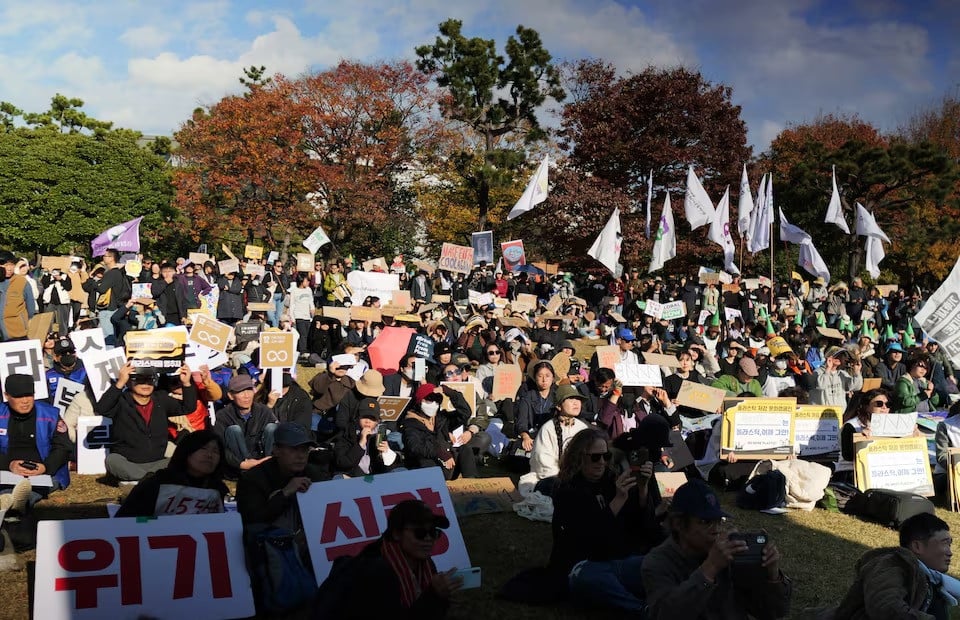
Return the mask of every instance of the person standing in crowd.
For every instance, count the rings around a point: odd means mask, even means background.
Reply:
[[[180,368],[178,373],[182,388],[183,398],[179,401],[172,399],[167,393],[156,391],[157,375],[150,369],[135,369],[132,364],[128,363],[120,369],[117,381],[110,386],[94,407],[96,412],[112,420],[112,443],[105,462],[107,472],[121,481],[138,481],[147,474],[166,467],[168,463],[166,456],[169,418],[193,412],[196,407],[197,397],[189,368],[185,365]]]
[[[241,320],[244,314],[243,287],[242,282],[235,271],[220,276],[217,284],[219,291],[219,299],[217,307],[217,319],[232,326]]]
[[[69,276],[58,269],[53,269],[48,273],[44,273],[40,284],[42,292],[41,297],[45,311],[53,311],[58,330],[59,336],[66,336],[74,324],[72,311],[70,294],[73,284]]]
[[[298,334],[297,349],[301,359],[308,357],[309,336],[314,307],[313,293],[310,287],[310,278],[309,274],[302,273],[297,276],[295,283],[291,283],[288,292],[289,313],[295,322]]]
[[[255,385],[250,375],[240,374],[230,380],[228,388],[228,396],[231,402],[216,412],[216,421],[214,429],[224,442],[226,467],[225,471],[227,479],[236,479],[240,472],[249,470],[270,458],[274,442],[274,434],[277,427],[277,421],[273,412],[267,405],[254,402],[255,394]]]
[[[273,328],[279,327],[279,318],[283,313],[287,291],[290,287],[291,283],[290,277],[284,272],[282,263],[279,261],[274,262],[270,269],[266,271],[263,282],[272,295],[273,311],[267,313],[268,320]]]
[[[182,300],[185,310],[201,308],[201,303],[200,298],[208,294],[212,287],[205,278],[195,272],[200,268],[191,263],[185,266],[182,274],[176,278],[175,290],[177,297]]]
[[[176,271],[173,264],[165,262],[161,266],[161,279],[151,285],[151,293],[166,322],[173,325],[180,325],[187,316],[187,308],[184,297],[178,294],[177,288]]]
[[[751,617],[770,620],[787,616],[792,593],[792,583],[780,570],[780,553],[769,536],[762,550],[761,563],[765,579],[736,585],[731,567],[734,557],[749,550],[744,540],[728,536],[722,529],[722,520],[730,516],[721,509],[718,497],[704,481],[695,478],[678,488],[671,503],[668,516],[670,536],[644,558],[641,573],[648,604],[647,618],[654,620],[706,620]]]
[[[119,264],[120,256],[119,251],[112,249],[107,249],[103,256],[104,274],[95,284],[94,288],[97,294],[96,307],[98,311],[99,325],[103,331],[108,345],[115,344],[115,332],[111,317],[131,298],[131,287],[126,275]]]
[[[324,295],[324,305],[331,306],[343,306],[342,302],[338,301],[334,291],[342,284],[346,283],[346,278],[342,272],[340,264],[334,260],[328,262],[328,272],[323,280],[322,287]]]
[[[36,309],[36,299],[33,294],[33,290],[25,276],[16,272],[17,259],[14,254],[8,251],[1,251],[0,256],[0,261],[5,273],[5,277],[0,283],[0,330],[5,341],[22,340],[27,339],[29,319],[34,315]]]
[[[224,450],[222,440],[211,430],[200,430],[186,436],[173,453],[167,467],[147,476],[135,486],[117,512],[117,517],[153,517],[169,515],[224,513],[223,499],[229,491],[222,481]]]

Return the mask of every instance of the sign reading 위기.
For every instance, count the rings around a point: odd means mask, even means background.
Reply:
[[[259,336],[260,346],[260,368],[288,368],[294,365],[296,361],[294,334],[287,332],[261,332]]]
[[[724,412],[721,427],[721,450],[728,452],[733,451],[739,456],[770,458],[783,458],[793,453],[794,439],[794,414],[796,407],[796,398],[772,398],[768,399],[750,398],[742,401]]]
[[[438,265],[439,269],[457,273],[469,274],[473,268],[473,247],[461,246],[449,243],[443,243],[440,258]]]
[[[368,544],[380,536],[386,528],[387,518],[393,507],[405,500],[420,500],[426,503],[435,514],[447,516],[451,527],[442,531],[433,548],[433,559],[440,573],[455,568],[467,568],[471,565],[457,520],[453,503],[440,468],[430,467],[369,477],[335,480],[312,486],[307,492],[297,494],[298,501],[316,579],[319,585],[328,577],[333,561],[342,556],[355,556]]]

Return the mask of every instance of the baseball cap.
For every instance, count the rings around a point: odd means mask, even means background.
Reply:
[[[715,520],[731,517],[721,509],[718,497],[708,484],[698,479],[693,479],[682,485],[676,490],[671,507],[672,512],[686,515],[705,520]]]
[[[554,400],[557,405],[561,404],[564,400],[571,398],[575,398],[583,401],[587,399],[572,385],[563,385],[558,387],[555,393]]]
[[[888,352],[899,352],[903,353],[904,351],[900,343],[896,342],[891,342],[888,346],[886,350]]]
[[[4,385],[4,391],[8,396],[16,398],[29,396],[33,396],[35,393],[33,376],[24,374],[12,374],[7,376]]]
[[[317,445],[304,427],[296,423],[290,422],[284,422],[277,425],[274,435],[274,443],[280,445],[295,447],[303,445],[308,445],[315,446]]]
[[[739,363],[739,367],[742,372],[751,377],[757,377],[759,373],[756,363],[752,358],[746,357],[742,357]]]
[[[364,398],[359,402],[358,411],[359,418],[366,418],[378,421],[380,420],[380,406],[378,401],[373,398]]]
[[[619,327],[616,332],[616,338],[622,339],[626,341],[631,342],[636,340],[636,336],[632,330],[626,327]]]
[[[419,405],[422,401],[431,396],[437,396],[438,400],[440,396],[433,393],[437,386],[426,383],[420,386],[415,393],[414,400],[415,404]]]
[[[75,346],[69,338],[61,338],[56,341],[53,349],[53,353],[57,355],[61,355],[67,353],[75,352]]]
[[[243,391],[255,389],[254,383],[251,377],[245,374],[241,374],[231,378],[228,384],[228,392],[235,393],[243,392]]]

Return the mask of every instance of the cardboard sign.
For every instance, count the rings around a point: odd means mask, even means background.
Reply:
[[[700,274],[699,279],[699,283],[707,285],[712,284],[717,286],[720,282],[720,274],[713,272],[705,272]]]
[[[260,277],[261,279],[265,277],[266,270],[264,266],[259,264],[252,263],[248,263],[243,269],[244,274],[253,277]]]
[[[760,282],[759,278],[749,278],[741,280],[744,287],[748,290],[757,290],[760,286]]]
[[[658,320],[661,318],[663,310],[663,305],[656,301],[652,300],[646,300],[644,310],[644,314],[651,316]]]
[[[408,397],[396,397],[382,396],[377,399],[380,406],[381,421],[394,422],[399,420],[407,406],[412,399]]]
[[[43,361],[42,344],[38,339],[0,343],[0,386],[4,386],[8,376],[12,374],[23,374],[32,376],[34,381],[34,397],[41,400],[48,398],[49,394]],[[3,399],[6,400],[6,394],[4,393]]]
[[[55,316],[53,312],[45,312],[43,313],[38,313],[29,319],[27,334],[29,340],[38,340],[43,341],[50,332]]]
[[[799,405],[794,417],[795,450],[797,454],[805,456],[834,453],[840,451],[840,433],[842,425],[842,409],[829,406]]]
[[[447,483],[458,519],[479,514],[488,514],[504,512],[513,513],[513,504],[523,500],[510,477],[498,478],[460,478]]]
[[[846,339],[842,333],[838,330],[834,328],[822,327],[817,327],[817,331],[822,335],[827,338],[835,339],[843,343]]]
[[[793,454],[794,444],[794,413],[796,409],[796,398],[749,398],[726,410],[721,421],[721,452],[734,451],[739,459],[742,455],[748,459],[785,458]]]
[[[878,378],[863,378],[863,385],[860,392],[867,392],[875,389],[879,389],[882,385],[882,379]]]
[[[237,258],[235,254],[233,254],[229,246],[228,246],[224,243],[225,244],[221,244],[221,249],[230,259],[237,260]]]
[[[517,294],[517,299],[512,302],[511,306],[514,311],[527,312],[536,310],[538,304],[537,295],[526,293]]]
[[[324,317],[337,319],[343,326],[350,320],[351,312],[351,308],[328,306],[324,306],[322,309],[322,314]]]
[[[306,253],[296,253],[296,268],[298,272],[309,273],[313,271],[314,265],[314,255]]]
[[[775,357],[784,353],[788,353],[792,351],[789,345],[784,338],[780,336],[767,339],[766,345],[770,351],[771,357]]]
[[[625,387],[649,386],[662,387],[662,376],[659,367],[651,364],[644,364],[622,363],[616,363],[615,370],[615,374]]]
[[[296,361],[296,355],[294,334],[287,332],[261,332],[259,336],[260,348],[260,368],[288,368],[294,365]]]
[[[332,242],[321,226],[318,226],[307,238],[303,240],[302,245],[309,250],[312,254],[316,254],[322,246]]]
[[[608,346],[597,347],[595,352],[597,359],[598,367],[607,368],[611,370],[615,370],[616,365],[620,363],[621,355],[619,346],[615,345],[606,345]]]
[[[245,245],[244,252],[244,257],[249,259],[258,260],[262,259],[263,255],[263,247],[254,245]]]
[[[350,318],[353,320],[358,320],[365,321],[369,323],[376,323],[382,321],[381,310],[375,307],[354,306],[350,308]]]
[[[67,409],[72,402],[76,395],[83,391],[84,387],[82,383],[69,380],[61,377],[57,382],[57,386],[53,401],[53,405],[59,410],[61,417],[63,417]]]
[[[679,361],[676,356],[649,352],[647,352],[642,354],[645,363],[662,367],[673,368],[678,368],[680,365]]]
[[[82,360],[96,401],[100,399],[110,386],[119,376],[119,370],[126,364],[126,356],[123,348],[116,347],[102,350],[92,349],[79,356]]]
[[[725,390],[701,384],[697,382],[684,380],[677,396],[677,404],[706,412],[714,413],[721,409],[726,394]]]
[[[724,307],[724,320],[729,323],[734,321],[738,319],[742,320],[742,312],[738,309]]]
[[[438,264],[439,269],[457,273],[469,274],[473,268],[473,248],[468,246],[461,246],[449,243],[443,243],[440,258]]]
[[[347,274],[347,283],[354,293],[350,298],[360,304],[367,296],[379,297],[382,305],[392,304],[393,292],[399,290],[399,274],[383,273],[354,270]]]
[[[218,268],[221,275],[225,275],[231,273],[238,273],[240,269],[239,259],[231,259],[218,262]]]
[[[111,434],[112,419],[100,416],[79,416],[77,424],[77,473],[84,475],[106,474],[105,459],[109,452],[109,447],[112,441]]]
[[[197,314],[193,319],[193,325],[188,338],[189,341],[209,348],[222,353],[226,352],[227,347],[230,336],[233,330],[231,326],[201,314]]]
[[[548,301],[546,305],[545,312],[547,314],[555,314],[560,308],[562,306],[563,300],[559,295],[553,295]]]
[[[188,256],[189,262],[197,266],[197,268],[202,268],[205,262],[210,261],[211,259],[210,255],[206,253],[196,252],[190,252]]]
[[[441,387],[448,387],[462,394],[471,411],[470,417],[473,418],[476,413],[476,385],[472,381],[460,382],[447,382],[445,381],[440,383]],[[444,395],[442,407],[447,408],[452,408],[448,397]]]
[[[666,498],[672,498],[678,488],[687,482],[687,478],[685,472],[655,472],[654,476],[660,492],[661,497]]]
[[[35,598],[35,616],[39,618],[95,618],[176,617],[231,618],[252,616],[255,612],[249,574],[246,569],[243,545],[243,527],[239,513],[220,513],[145,520],[136,518],[84,519],[40,522],[38,527],[36,586],[43,595]]]
[[[409,290],[397,290],[392,293],[390,304],[403,308],[406,311],[410,311],[413,307],[411,298],[411,294]]]
[[[856,453],[855,462],[856,486],[862,491],[872,488],[880,488],[898,491],[906,491],[929,497],[934,495],[933,485],[926,439],[922,437],[911,437],[907,438],[879,438],[855,443]]]
[[[467,568],[471,565],[456,516],[455,509],[442,472],[436,467],[425,468],[350,479],[333,480],[313,485],[304,493],[296,494],[317,582],[321,584],[328,577],[334,559],[343,556],[355,556],[368,544],[378,538],[386,528],[387,518],[392,508],[401,502],[410,499],[423,501],[437,514],[444,514],[450,520],[450,527],[442,531],[433,548],[433,559],[440,573],[455,568]]]
[[[494,370],[492,390],[488,398],[496,403],[504,399],[515,399],[522,382],[522,373],[519,365],[503,363],[495,366]]]
[[[662,310],[660,318],[663,320],[674,320],[686,318],[687,313],[685,305],[683,301],[679,300],[677,301],[673,301],[662,305]]]
[[[916,429],[917,417],[917,412],[905,413],[883,414],[875,413],[871,418],[870,429],[872,437],[882,437],[899,438],[912,436]]]
[[[72,256],[40,256],[40,266],[45,271],[51,271],[58,269],[64,273],[68,273],[72,260]]]
[[[876,285],[881,297],[888,297],[891,292],[895,292],[899,290],[899,285],[895,284],[888,284],[886,285]]]
[[[443,304],[450,303],[451,299],[451,295],[437,294],[436,293],[432,295],[432,302],[439,304]]]
[[[159,372],[167,373],[175,371],[183,365],[185,356],[185,347],[188,335],[185,328],[181,327],[161,328],[142,331],[131,331],[126,334],[125,339],[126,354],[132,364],[137,368],[151,368]]]

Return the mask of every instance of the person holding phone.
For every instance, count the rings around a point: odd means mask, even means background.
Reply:
[[[352,477],[383,473],[398,467],[401,463],[397,453],[390,448],[386,438],[386,428],[381,425],[380,403],[375,398],[365,398],[359,402],[359,417],[353,430],[342,433],[334,442],[334,472],[344,473]]]

